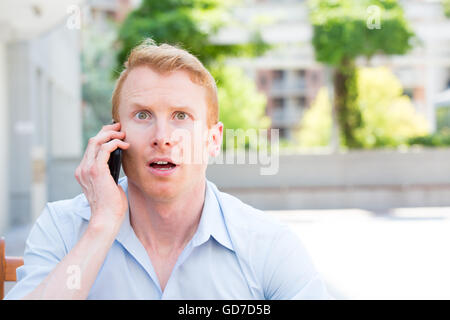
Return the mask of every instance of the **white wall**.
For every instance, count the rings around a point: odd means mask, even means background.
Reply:
[[[79,30],[67,28],[64,20],[59,25],[37,38],[31,40],[11,42],[8,46],[8,89],[11,130],[11,146],[9,154],[11,168],[10,173],[10,187],[11,207],[9,211],[9,224],[32,223],[42,211],[46,202],[53,198],[51,192],[57,188],[63,195],[65,190],[71,190],[76,180],[59,179],[50,176],[58,171],[56,167],[61,159],[71,159],[74,165],[81,156],[82,136],[80,60],[80,39]],[[49,182],[56,183],[57,187],[51,186]],[[70,191],[66,197],[72,196]]]

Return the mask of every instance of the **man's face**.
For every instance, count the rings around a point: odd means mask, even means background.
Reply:
[[[132,69],[123,84],[121,91],[120,104],[118,113],[122,131],[126,133],[125,141],[130,143],[130,147],[124,152],[122,165],[130,183],[134,184],[150,197],[159,200],[170,200],[204,182],[207,164],[207,157],[217,155],[222,141],[223,126],[220,122],[208,130],[207,125],[208,112],[205,88],[192,82],[185,71],[176,71],[165,74],[159,74],[148,67],[143,66]]]

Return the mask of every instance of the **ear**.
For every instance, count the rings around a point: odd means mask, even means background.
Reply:
[[[221,146],[222,146],[223,132],[224,124],[219,121],[218,123],[211,127],[208,131],[209,131],[208,146],[208,152],[209,156],[214,157],[218,156],[220,152]]]

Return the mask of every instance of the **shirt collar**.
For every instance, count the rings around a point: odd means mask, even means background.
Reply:
[[[205,198],[199,225],[195,234],[192,240],[194,246],[198,246],[205,242],[212,236],[218,243],[227,248],[234,251],[224,218],[223,213],[213,189],[212,183],[207,180],[206,183],[205,194]],[[129,211],[127,210],[126,216],[117,236],[117,240],[125,240],[130,234],[132,228],[129,222]],[[89,221],[91,214],[91,212],[89,204],[85,197],[82,197],[83,205],[77,212],[80,216]],[[119,179],[119,185],[122,187],[128,199],[128,182],[126,176]]]
[[[218,243],[227,248],[234,251],[221,209],[210,182],[206,181],[205,199],[199,225],[193,239],[193,245],[197,246],[205,242],[212,236]]]

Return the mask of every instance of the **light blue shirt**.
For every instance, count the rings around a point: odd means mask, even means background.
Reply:
[[[163,292],[154,268],[148,254],[131,227],[128,212],[88,295],[88,299],[325,299],[329,298],[325,285],[313,266],[312,262],[297,236],[291,230],[263,212],[245,204],[233,196],[219,191],[212,182],[207,180],[204,205],[198,228],[195,234],[179,256]],[[24,255],[24,265],[17,269],[18,282],[7,295],[5,299],[20,299],[37,287],[52,270],[71,250],[82,236],[88,225],[91,214],[89,204],[83,193],[74,198],[48,203],[33,227],[27,240]],[[127,178],[123,177],[118,181],[127,194]]]

